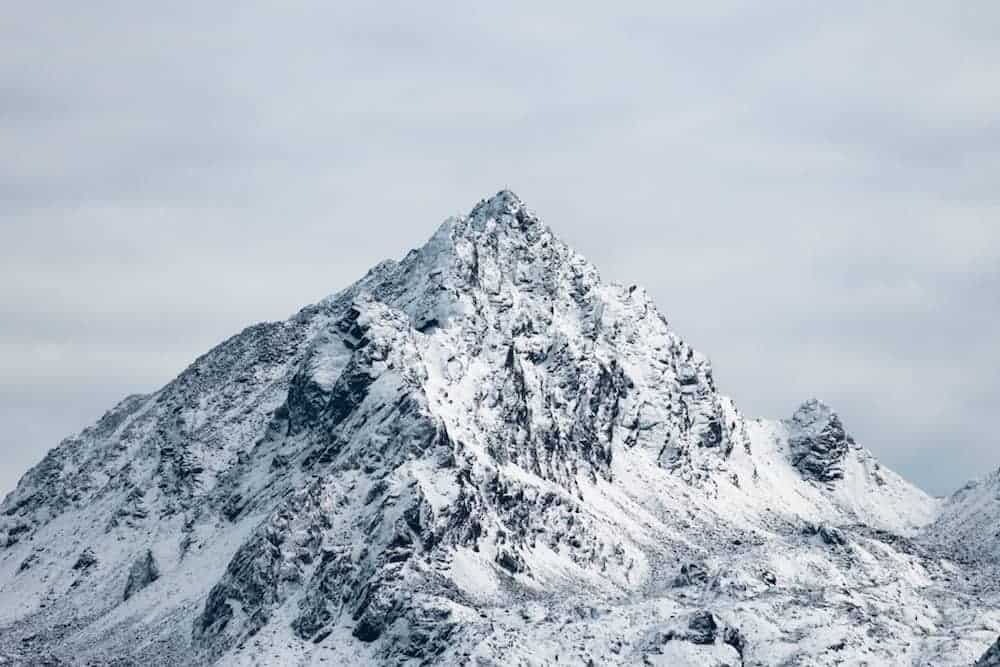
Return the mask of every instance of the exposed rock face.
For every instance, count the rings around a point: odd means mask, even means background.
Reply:
[[[983,601],[991,594],[978,580],[962,578],[917,541],[905,540],[931,521],[938,503],[890,472],[850,439],[830,409],[811,401],[788,423],[746,419],[716,387],[710,363],[676,334],[642,289],[603,282],[595,268],[562,242],[511,192],[502,192],[442,226],[426,244],[398,261],[383,262],[350,287],[282,322],[252,326],[203,356],[165,388],[126,399],[92,427],[53,450],[0,506],[0,652],[16,664],[71,662],[131,664],[618,664],[837,664],[855,659],[887,664],[920,648],[934,665],[970,664],[986,648],[979,639],[953,644],[951,623],[987,623],[990,617],[973,604],[957,609],[955,587],[976,585]]]
[[[136,560],[133,564],[129,572],[128,578],[124,592],[123,599],[127,601],[135,594],[144,589],[157,580],[160,576],[159,568],[152,552],[148,549],[145,554]]]
[[[74,564],[72,568],[75,571],[84,572],[88,571],[99,563],[97,558],[92,550],[88,548],[82,552]]]
[[[709,574],[707,570],[703,565],[696,563],[683,564],[680,573],[675,579],[673,586],[680,587],[696,585],[703,585],[707,583],[709,579]]]
[[[806,478],[829,483],[844,477],[843,461],[850,448],[856,446],[852,437],[846,433],[838,415],[828,406],[814,398],[801,405],[795,413],[789,423],[791,435],[789,441],[792,463]]]
[[[688,626],[690,633],[688,640],[696,644],[714,644],[716,640],[718,632],[718,625],[713,614],[704,610],[693,615],[689,621]]]
[[[975,663],[975,667],[1000,667],[1000,639],[998,639],[996,643]]]
[[[833,547],[842,547],[847,544],[847,540],[843,533],[839,530],[830,526],[807,524],[803,530],[803,534],[809,536],[816,536],[824,544]]]

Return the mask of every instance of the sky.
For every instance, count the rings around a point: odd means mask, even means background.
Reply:
[[[138,3],[48,1],[10,6],[0,24],[0,495],[62,438],[85,427],[128,393],[155,391],[211,346],[253,322],[281,319],[356,280],[372,265],[423,243],[446,216],[462,213],[500,188],[512,188],[560,236],[596,264],[606,279],[645,285],[678,332],[713,360],[717,383],[749,415],[785,417],[811,395],[831,403],[855,437],[889,465],[933,494],[944,494],[1000,465],[1000,350],[1000,5],[993,0],[953,2],[631,2],[379,3],[342,2]]]

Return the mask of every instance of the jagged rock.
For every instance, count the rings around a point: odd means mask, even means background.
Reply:
[[[999,638],[984,655],[976,662],[974,667],[1000,667],[1000,640]]]
[[[30,532],[31,528],[28,524],[24,523],[15,522],[6,529],[4,538],[0,539],[0,544],[5,547],[8,548],[12,547],[17,544],[24,535]]]
[[[160,575],[159,569],[155,558],[151,550],[148,550],[134,562],[130,570],[123,596],[123,600],[128,600],[137,593],[144,589],[159,579]]]
[[[831,482],[843,478],[843,461],[849,449],[855,446],[853,438],[846,433],[838,415],[826,405],[814,398],[799,407],[789,422],[790,434],[789,444],[792,463],[806,478],[824,482]]]
[[[517,554],[505,549],[501,549],[498,553],[497,558],[497,564],[505,570],[512,574],[516,574],[525,571],[525,566],[522,558]]]
[[[735,628],[727,627],[723,633],[723,642],[736,650],[742,665],[745,658],[745,652],[747,648],[747,641],[740,630]]]
[[[711,612],[705,611],[700,611],[693,615],[688,622],[688,629],[692,632],[687,636],[690,641],[696,644],[713,644],[716,640],[719,628],[714,616]]]
[[[815,536],[819,538],[823,544],[833,547],[842,547],[847,545],[848,541],[843,532],[830,526],[822,525],[806,524],[802,531],[803,535],[810,536]]]
[[[703,585],[707,583],[709,578],[708,570],[702,565],[697,563],[690,563],[682,565],[680,574],[674,579],[673,586],[680,587],[696,585]]]
[[[227,520],[231,521],[231,522],[236,520],[243,509],[244,500],[242,494],[238,493],[233,493],[226,501],[222,511]]]
[[[98,560],[92,549],[86,548],[79,556],[72,568],[74,571],[83,572],[87,572],[98,563]]]
[[[17,574],[21,574],[28,571],[38,563],[39,557],[37,552],[33,552],[20,563],[17,570]]]

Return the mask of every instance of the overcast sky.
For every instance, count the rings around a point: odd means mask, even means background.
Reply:
[[[11,3],[0,22],[0,494],[60,439],[92,422],[127,393],[156,390],[208,348],[254,321],[280,319],[357,279],[371,265],[422,243],[444,218],[507,186],[514,190],[556,231],[616,281],[645,284],[678,331],[713,360],[719,385],[750,415],[783,417],[813,394],[834,405],[853,434],[887,463],[932,493],[944,494],[1000,464],[997,420],[1000,379],[1000,4],[993,0],[953,2],[690,2],[543,3],[168,2],[73,2]]]

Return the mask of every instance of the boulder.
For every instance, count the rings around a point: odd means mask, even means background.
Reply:
[[[693,643],[703,645],[715,644],[718,632],[718,625],[713,614],[707,611],[699,611],[692,616],[689,621],[688,626],[690,633],[687,638]]]
[[[158,579],[160,575],[158,565],[152,551],[147,549],[145,553],[136,560],[131,568],[124,593],[123,600],[128,600],[134,595],[147,587]]]

